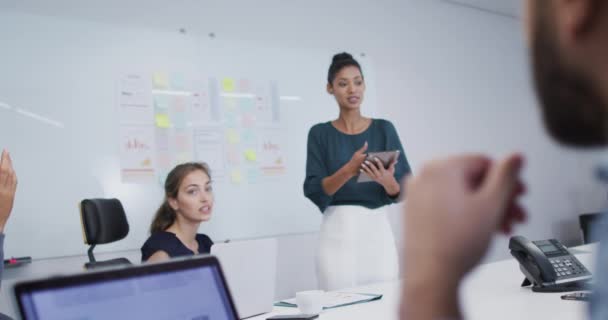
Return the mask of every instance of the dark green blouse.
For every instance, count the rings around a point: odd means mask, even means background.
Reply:
[[[399,183],[405,174],[410,174],[411,170],[397,132],[391,122],[381,119],[373,119],[371,125],[364,132],[354,135],[345,134],[339,131],[329,122],[317,124],[310,129],[308,137],[307,153],[306,174],[304,185],[304,193],[322,212],[330,205],[360,205],[372,209],[399,201],[399,194],[395,197],[390,197],[381,185],[375,182],[357,183],[357,177],[352,178],[345,184],[332,196],[327,195],[323,189],[321,183],[324,178],[333,174],[348,162],[356,151],[362,147],[367,140],[368,144],[367,152],[374,152],[400,150],[398,162],[395,168],[395,177]]]

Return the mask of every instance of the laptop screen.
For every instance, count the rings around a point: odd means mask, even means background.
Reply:
[[[234,320],[238,319],[219,266],[213,257],[138,267],[122,270],[108,271],[96,274],[46,280],[22,285],[15,288],[24,319],[145,319]],[[212,263],[196,263],[197,261],[212,260]],[[176,268],[175,264],[183,264]]]

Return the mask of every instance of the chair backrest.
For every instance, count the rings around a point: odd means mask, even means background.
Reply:
[[[608,216],[608,213],[598,212],[596,213],[586,213],[579,215],[579,222],[582,234],[583,239],[583,243],[586,244],[599,241],[592,233],[593,229],[593,226],[600,222]]]
[[[90,245],[103,244],[120,240],[126,237],[129,231],[129,226],[124,209],[121,203],[118,199],[85,199],[80,202],[81,214],[81,218],[84,232],[85,242]]]

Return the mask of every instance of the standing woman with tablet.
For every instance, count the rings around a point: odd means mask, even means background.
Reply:
[[[387,206],[400,200],[402,177],[411,171],[397,133],[391,122],[381,119],[373,119],[362,116],[360,108],[365,94],[365,80],[359,63],[348,53],[341,53],[334,56],[328,74],[327,92],[335,97],[340,110],[338,119],[317,124],[310,129],[308,136],[306,174],[303,193],[323,212],[317,268],[320,287],[326,290],[340,289],[370,283],[398,279],[398,258],[394,239],[387,215]],[[368,152],[397,151],[399,155],[385,168],[379,159],[366,159]],[[357,183],[357,175],[366,173],[373,182]]]

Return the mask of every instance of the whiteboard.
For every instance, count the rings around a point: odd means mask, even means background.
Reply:
[[[151,84],[148,101],[154,103],[154,86],[163,80],[154,78],[178,76],[180,82],[211,81],[222,90],[230,86],[224,79],[247,79],[266,88],[273,86],[279,101],[272,110],[281,116],[273,125],[282,139],[283,171],[271,177],[261,173],[242,172],[235,176],[233,167],[226,165],[220,177],[214,177],[215,207],[211,221],[202,225],[200,231],[216,240],[249,238],[318,231],[321,215],[316,207],[303,196],[302,186],[305,173],[307,131],[313,124],[335,118],[339,112],[335,100],[325,90],[327,68],[336,49],[283,48],[276,44],[270,45],[232,39],[223,39],[62,18],[31,15],[10,11],[0,13],[0,39],[3,45],[0,61],[0,146],[10,150],[19,179],[18,192],[13,213],[6,230],[7,236],[5,251],[7,256],[30,256],[37,258],[83,254],[87,248],[83,243],[78,204],[84,198],[115,197],[123,201],[131,231],[125,240],[98,247],[99,252],[140,248],[147,237],[151,220],[163,197],[159,172],[154,173],[156,180],[144,183],[125,178],[123,148],[124,118],[120,108],[125,77],[136,76]],[[374,75],[370,57],[359,57],[368,83],[363,113],[375,117]],[[262,155],[249,153],[244,161],[261,161]],[[220,123],[219,134],[224,141],[225,128]],[[156,117],[148,125],[158,126]],[[185,119],[196,124],[201,119]],[[196,159],[196,150],[189,156]],[[184,84],[182,90],[192,90]],[[258,135],[260,127],[253,130]]]

